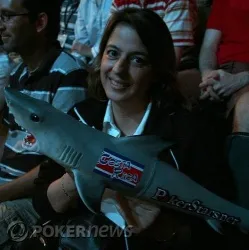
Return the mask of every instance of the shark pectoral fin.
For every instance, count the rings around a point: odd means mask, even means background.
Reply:
[[[88,175],[84,176],[85,175],[76,170],[73,170],[74,174],[75,181],[76,187],[80,197],[84,204],[91,212],[96,213],[100,213],[101,203],[102,198],[105,188],[104,183],[99,180],[96,177],[93,181],[92,176],[89,177]]]
[[[212,219],[205,219],[208,225],[214,230],[218,233],[221,234],[223,234],[223,229],[222,225],[219,221]]]
[[[167,148],[169,148],[175,144],[175,143],[176,142],[163,140],[160,136],[150,135],[146,136],[142,135],[140,136],[136,136],[122,137],[115,141],[115,143],[121,146],[129,147],[129,149],[134,148],[135,152],[139,149],[140,151],[145,152],[150,152],[151,155],[153,155],[157,156],[159,152]]]

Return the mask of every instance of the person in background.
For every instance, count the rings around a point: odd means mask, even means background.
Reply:
[[[12,52],[18,53],[22,57],[22,62],[15,67],[12,71],[9,78],[8,86],[18,90],[32,97],[46,101],[63,112],[67,112],[74,104],[83,100],[86,98],[86,80],[87,72],[79,67],[75,59],[70,55],[64,52],[57,41],[60,25],[60,16],[61,0],[0,0],[0,33],[3,43],[2,47],[7,53]],[[35,223],[39,217],[38,214],[32,211],[32,203],[29,198],[34,191],[34,180],[37,178],[40,164],[47,159],[46,157],[26,149],[24,145],[29,146],[35,138],[27,131],[23,128],[16,124],[13,116],[9,111],[6,104],[1,107],[3,116],[2,121],[8,131],[0,166],[0,249],[10,249],[13,243],[7,231],[9,224],[16,220],[22,221],[30,227]]]
[[[72,48],[72,45],[75,39],[74,28],[75,30],[75,24],[77,17],[77,11],[80,0],[64,0],[62,4],[61,10],[60,21],[60,32],[58,36],[58,39],[62,48],[66,51],[70,53]]]
[[[75,24],[75,39],[73,43],[72,50],[73,55],[77,56],[82,62],[82,65],[86,66],[91,64],[93,60],[97,55],[99,50],[99,44],[105,27],[108,19],[110,15],[110,11],[112,2],[112,0],[95,0],[91,1],[81,0],[79,5],[76,23]]]
[[[226,116],[233,118],[233,112],[231,112],[236,104],[245,106],[249,105],[244,97],[243,102],[239,100],[242,95],[249,90],[249,51],[248,44],[249,40],[248,25],[249,3],[245,0],[227,0],[214,0],[211,12],[209,17],[200,55],[199,63],[202,76],[202,81],[200,85],[200,88],[202,92],[201,99],[209,99],[213,101],[222,101],[226,106]]]

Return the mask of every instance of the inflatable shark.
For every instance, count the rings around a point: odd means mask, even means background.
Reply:
[[[215,220],[219,223],[226,223],[237,226],[245,230],[249,230],[249,210],[234,204],[214,194],[168,164],[158,160],[157,155],[161,150],[170,149],[172,143],[153,136],[140,136],[116,138],[87,126],[64,113],[56,109],[46,102],[32,98],[13,89],[5,88],[5,94],[6,102],[17,123],[28,131],[31,135],[23,140],[23,147],[45,155],[52,159],[65,168],[73,172],[77,189],[82,200],[89,210],[95,213],[99,213],[101,200],[105,187],[115,190],[126,196],[133,197],[193,215],[202,217],[207,220]]]

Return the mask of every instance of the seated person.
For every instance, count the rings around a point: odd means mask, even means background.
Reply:
[[[21,56],[22,60],[12,71],[8,82],[9,87],[16,89],[30,96],[47,102],[63,112],[67,112],[78,102],[82,101],[86,96],[86,80],[87,72],[78,66],[75,59],[70,55],[62,50],[57,40],[59,29],[61,0],[9,0],[11,1],[0,0],[0,32],[3,43],[2,47],[7,52],[13,52],[17,53]],[[37,153],[28,151],[22,147],[22,143],[29,143],[30,135],[27,131],[16,123],[5,102],[4,97],[1,100],[3,115],[0,123],[6,125],[1,127],[1,134],[5,126],[7,137],[6,141],[1,137],[0,185],[0,248],[4,249],[13,243],[7,232],[8,225],[17,219],[30,225],[35,224],[39,216],[28,208],[32,207],[30,196],[34,190],[34,181],[39,171],[39,164],[43,162],[46,158],[45,156]],[[15,209],[19,206],[18,211]]]
[[[61,6],[60,25],[60,32],[58,36],[58,40],[60,41],[61,46],[65,51],[70,52],[71,52],[73,42],[75,38],[74,34],[75,24],[77,17],[77,9],[79,4],[79,0],[63,0],[62,7]]]
[[[234,107],[234,106],[242,94],[248,91],[249,79],[249,55],[248,40],[249,42],[248,24],[249,4],[247,0],[241,0],[237,1],[233,0],[214,0],[211,12],[209,18],[202,46],[199,60],[202,77],[202,82],[200,86],[202,92],[201,99],[218,100],[216,101],[224,100],[227,107],[227,116]],[[238,102],[242,105],[246,105],[246,103]]]
[[[76,21],[75,26],[75,39],[73,43],[72,49],[73,55],[78,56],[79,60],[81,60],[83,65],[91,64],[93,58],[97,56],[99,49],[99,43],[109,16],[110,16],[110,11],[112,0],[101,0],[89,1],[81,0],[78,8],[78,12]]]
[[[144,135],[157,135],[162,137],[166,140],[175,140],[178,144],[169,150],[164,151],[160,158],[186,174],[206,188],[228,199],[232,199],[233,190],[228,168],[224,158],[224,139],[226,135],[222,119],[213,115],[213,110],[206,112],[205,108],[211,109],[213,105],[189,112],[185,109],[184,100],[179,93],[176,87],[176,61],[172,39],[166,25],[158,15],[147,9],[132,9],[128,8],[113,14],[104,32],[100,45],[100,50],[89,78],[89,90],[93,98],[76,105],[69,114],[90,126],[116,137]],[[113,209],[119,219],[113,219],[113,222],[121,226],[125,224],[132,225],[140,232],[137,236],[128,239],[131,249],[183,249],[199,249],[200,239],[203,244],[203,249],[209,249],[216,240],[216,246],[229,246],[229,238],[224,238],[212,230],[204,220],[134,199],[129,198],[111,190],[107,189],[103,197],[101,209],[104,214]],[[88,214],[79,197],[72,174],[68,173],[60,166],[52,161],[48,161],[41,166],[38,179],[36,180],[37,190],[33,198],[34,210],[45,220],[68,218],[80,213],[83,217]],[[105,249],[122,249],[123,241],[123,239],[102,243],[107,245]]]

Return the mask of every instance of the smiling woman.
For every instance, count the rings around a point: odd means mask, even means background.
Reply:
[[[148,10],[137,11],[127,9],[125,15],[116,12],[109,21],[103,36],[100,46],[100,51],[94,63],[94,71],[89,77],[89,91],[91,95],[99,100],[110,100],[112,110],[123,135],[133,135],[149,103],[155,101],[160,105],[167,105],[175,103],[179,105],[183,104],[183,99],[176,87],[176,61],[172,39],[169,30],[163,21],[154,13]],[[120,114],[130,117],[132,119],[122,118],[126,121],[119,122]]]
[[[100,45],[100,51],[94,63],[95,65],[94,71],[89,77],[89,88],[93,95],[98,99],[105,99],[111,96],[119,99],[123,95],[124,100],[128,99],[131,106],[135,107],[137,102],[146,104],[152,99],[156,99],[162,97],[162,92],[170,92],[169,96],[181,102],[182,100],[176,87],[176,62],[172,38],[166,25],[158,18],[157,14],[144,10],[144,12],[131,12],[127,11],[127,15],[115,15],[109,20]],[[121,93],[117,93],[122,89],[127,91]]]
[[[123,24],[119,24],[114,30],[108,42],[101,61],[101,79],[104,90],[108,98],[115,102],[120,102],[118,103],[129,101],[129,104],[135,107],[139,103],[143,103],[147,104],[150,98],[149,90],[155,76],[153,76],[152,68],[148,57],[148,53],[135,30],[128,25]]]
[[[176,87],[176,62],[172,38],[166,25],[158,15],[150,10],[132,9],[128,8],[114,13],[106,26],[100,45],[100,52],[96,59],[88,81],[90,93],[93,97],[78,104],[69,112],[74,118],[92,127],[117,138],[127,136],[149,135],[162,137],[165,141],[170,142],[174,141],[175,145],[158,153],[158,159],[162,160],[183,172],[208,189],[228,198],[232,194],[230,181],[226,163],[223,158],[224,134],[222,120],[212,117],[212,112],[206,113],[204,108],[192,113],[184,108],[184,101]],[[199,240],[213,237],[215,233],[210,230],[205,222],[161,207],[141,200],[129,197],[110,189],[106,189],[102,197],[101,211],[108,219],[120,227],[132,226],[136,231],[137,235],[128,240],[131,249],[197,249]],[[74,180],[69,173],[58,174],[56,179],[54,170],[57,165],[49,160],[45,166],[41,166],[40,175],[49,179],[50,185],[41,185],[42,191],[34,197],[33,202],[38,213],[45,218],[54,218],[65,213],[69,214],[73,217],[75,213],[73,202],[77,202],[78,195]],[[117,244],[111,238],[106,249],[123,249],[125,238],[120,237]],[[112,173],[115,174],[114,160],[105,162]],[[88,249],[86,239],[82,239],[79,249]],[[77,209],[83,217],[87,215],[80,205]],[[96,155],[96,148],[91,148],[90,143],[86,145],[92,153]],[[92,216],[101,220],[102,216],[94,215]],[[93,249],[104,249],[98,246]],[[197,190],[193,190],[193,198]],[[130,177],[125,174],[124,179]],[[53,181],[49,176],[54,176]],[[103,147],[103,153],[107,152]],[[92,220],[86,217],[86,221]],[[218,185],[222,182],[222,186]]]

